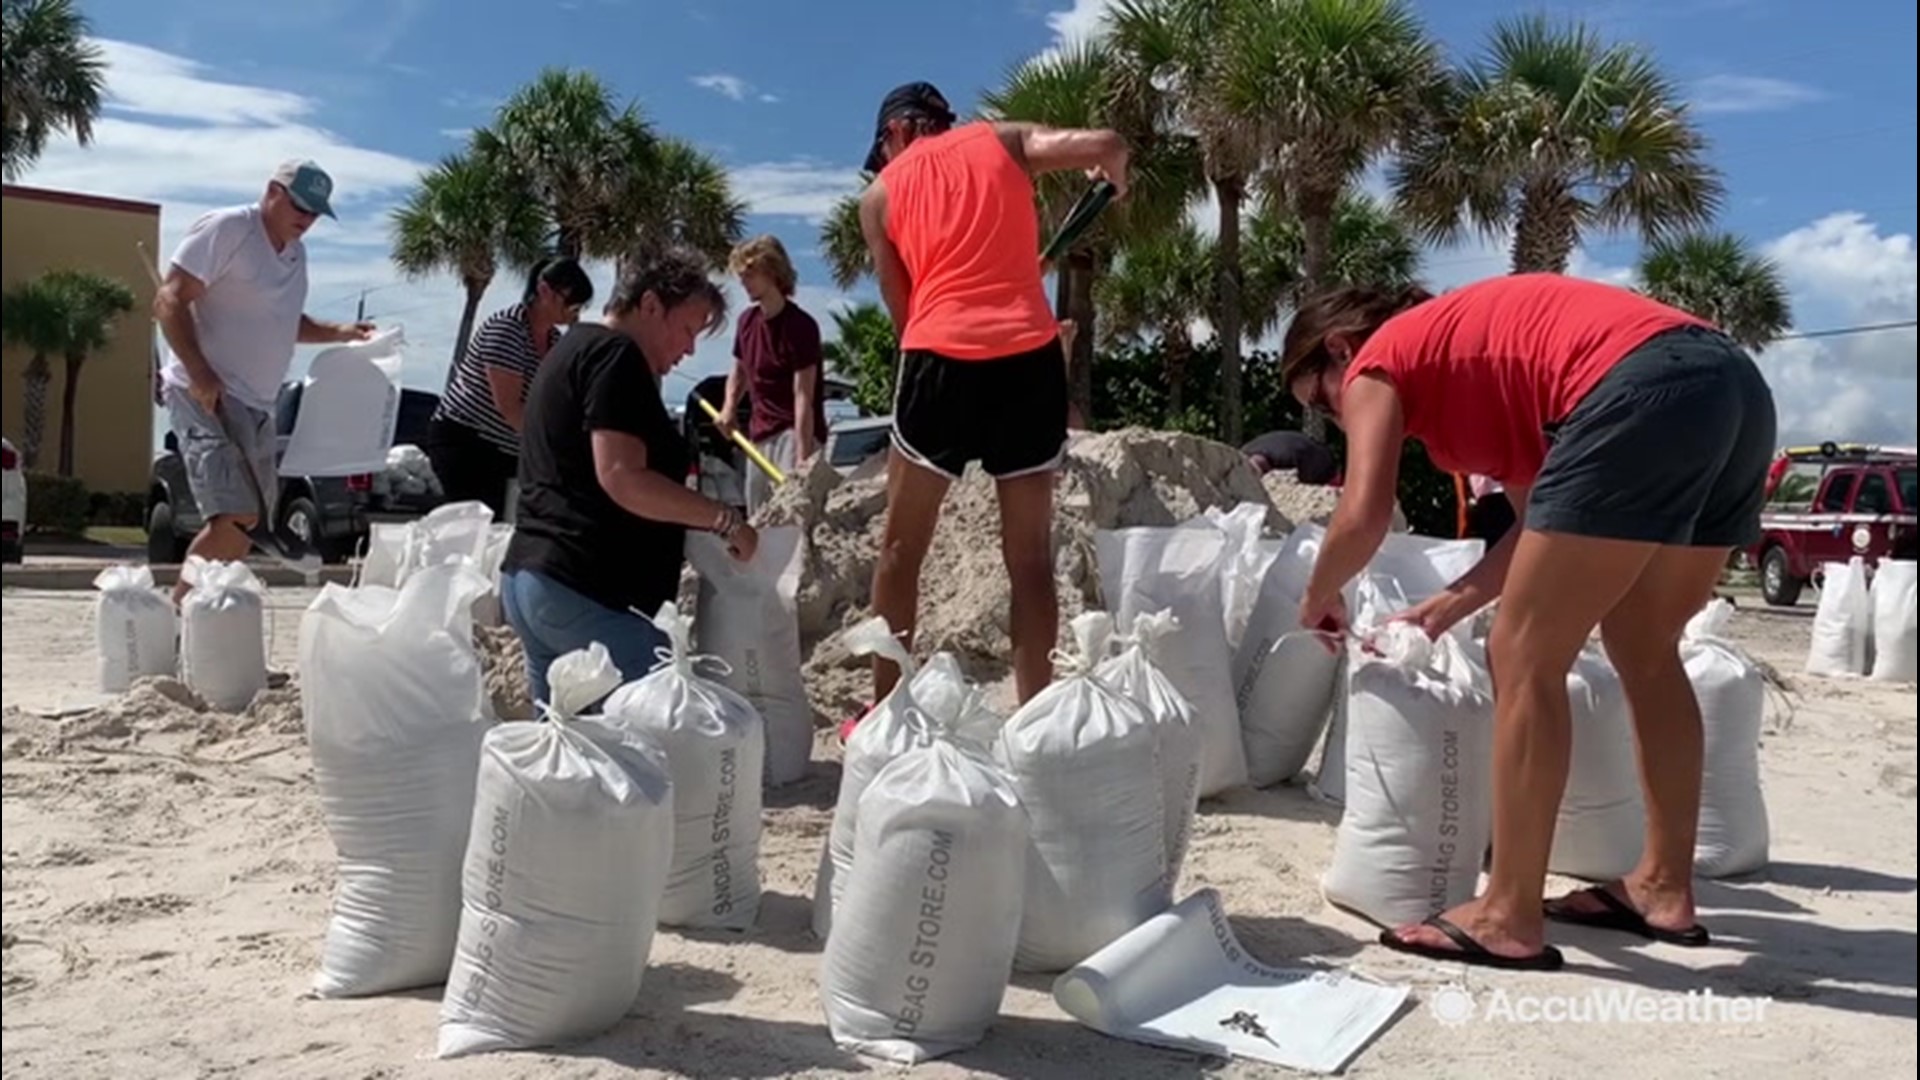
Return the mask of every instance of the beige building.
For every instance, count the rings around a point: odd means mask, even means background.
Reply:
[[[83,269],[118,279],[134,290],[136,306],[115,328],[108,349],[87,359],[81,374],[75,413],[75,473],[93,492],[145,492],[153,455],[154,287],[141,262],[153,263],[159,242],[160,207],[154,204],[5,184],[0,212],[0,288],[57,269]],[[8,439],[19,445],[23,425],[24,374],[31,357],[9,346],[0,365],[0,422]],[[55,357],[38,468],[51,472],[57,462],[65,387],[65,361]]]

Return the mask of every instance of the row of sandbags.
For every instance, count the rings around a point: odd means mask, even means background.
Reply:
[[[1913,683],[1920,665],[1920,612],[1917,608],[1915,561],[1883,559],[1872,569],[1864,558],[1856,557],[1845,563],[1827,563],[1823,569],[1823,581],[1805,670],[1811,674],[1831,676],[1869,676],[1875,680]]]
[[[150,567],[118,564],[103,571],[95,578],[94,630],[99,664],[99,689],[105,693],[122,693],[140,678],[175,675],[214,709],[231,712],[246,708],[268,684],[264,585],[243,562],[213,562],[191,555],[180,572],[190,586],[177,612],[170,597],[156,588]]]

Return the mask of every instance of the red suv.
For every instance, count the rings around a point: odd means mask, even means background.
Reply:
[[[1747,554],[1760,571],[1762,592],[1769,605],[1793,606],[1805,587],[1817,578],[1823,565],[1863,556],[1871,566],[1884,558],[1913,560],[1919,531],[1916,527],[1916,456],[1914,450],[1864,446],[1840,446],[1830,443],[1817,448],[1790,449],[1776,462],[1762,519],[1763,537]]]

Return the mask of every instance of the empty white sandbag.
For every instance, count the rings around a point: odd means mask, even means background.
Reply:
[[[482,741],[493,718],[471,632],[471,604],[487,585],[469,566],[447,565],[420,570],[401,588],[325,586],[302,618],[299,648],[300,690],[322,813],[338,855],[338,883],[315,988],[322,997],[375,995],[442,983],[448,974],[460,922],[462,868],[473,815],[473,795]]]
[[[1871,676],[1876,680],[1913,683],[1920,671],[1920,615],[1917,611],[1916,582],[1916,563],[1912,561],[1883,560],[1872,583],[1874,660]]]
[[[691,623],[669,602],[652,620],[670,640],[669,658],[651,673],[616,690],[601,707],[605,723],[638,731],[665,751],[672,779],[675,826],[672,862],[659,912],[660,925],[693,928],[747,929],[755,924],[762,895],[759,868],[765,728],[758,714],[742,695],[695,672]]]
[[[904,1064],[921,1062],[977,1044],[998,1015],[1012,969],[1028,864],[1028,819],[1008,778],[989,757],[963,740],[935,731],[930,723],[920,743],[891,760],[873,779],[859,800],[856,849],[836,925],[825,946],[819,987],[830,1033],[839,1047]]]
[[[170,599],[155,589],[151,570],[146,566],[120,565],[103,570],[93,581],[99,593],[95,606],[95,634],[100,667],[100,690],[106,693],[119,693],[128,689],[134,681],[145,677],[174,675],[177,666],[176,613]]]
[[[1199,792],[1200,733],[1195,724],[1191,706],[1151,660],[1152,651],[1163,639],[1179,631],[1171,612],[1138,615],[1127,632],[1113,636],[1119,653],[1101,663],[1094,674],[1117,692],[1139,705],[1156,728],[1163,792],[1164,830],[1167,846],[1167,874],[1170,886],[1177,882],[1189,843]]]
[[[181,605],[181,675],[184,683],[216,710],[233,712],[245,709],[268,684],[265,638],[263,584],[243,562],[213,562],[191,555],[181,571],[191,586]]]
[[[707,533],[687,536],[686,557],[700,579],[695,621],[696,651],[721,658],[728,667],[724,682],[754,706],[766,727],[765,783],[778,786],[804,779],[809,764],[814,729],[812,709],[805,692],[796,605],[801,569],[802,532],[796,525],[763,529],[754,559],[744,564],[730,556],[722,540]]]
[[[1690,622],[1682,641],[1682,657],[1701,709],[1704,741],[1704,769],[1701,806],[1695,852],[1695,871],[1703,877],[1716,878],[1752,872],[1763,868],[1769,860],[1770,828],[1760,777],[1758,754],[1765,713],[1766,674],[1745,652],[1724,637],[1734,609],[1726,600],[1715,600]]]
[[[1268,514],[1268,507],[1257,503],[1243,503],[1230,510],[1209,507],[1200,517],[1226,534],[1227,543],[1221,578],[1221,593],[1229,651],[1238,647],[1261,589],[1262,582],[1282,547],[1283,541],[1263,539],[1262,535]]]
[[[1063,675],[1015,712],[1002,729],[996,755],[1009,774],[1031,821],[1032,850],[1015,964],[1022,971],[1062,972],[1171,905],[1157,727],[1140,707],[1091,675],[1111,631],[1111,619],[1101,612],[1085,612],[1071,626],[1078,650],[1058,657]]]
[[[1809,674],[1829,676],[1864,676],[1871,672],[1874,608],[1865,559],[1855,557],[1849,563],[1825,563],[1821,592],[1813,624],[1806,670]]]
[[[1644,846],[1645,812],[1631,714],[1620,679],[1603,653],[1591,648],[1582,652],[1569,676],[1572,739],[1568,780],[1558,812],[1548,868],[1553,872],[1595,881],[1610,881],[1626,875],[1639,862]]]
[[[1321,636],[1300,626],[1299,609],[1326,530],[1316,525],[1305,525],[1290,534],[1264,577],[1239,648],[1235,652],[1232,673],[1250,782],[1256,787],[1267,787],[1295,778],[1305,768],[1333,712],[1340,671],[1340,656]]]
[[[545,721],[505,723],[487,732],[480,764],[471,834],[466,854],[459,940],[441,1011],[438,1044],[439,1057],[553,1045],[599,1034],[617,1023],[633,1005],[646,967],[671,858],[674,826],[670,777],[665,756],[641,735],[575,714],[621,683],[603,644],[556,658],[548,675],[553,697]]]

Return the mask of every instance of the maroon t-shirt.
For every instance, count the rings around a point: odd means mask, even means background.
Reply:
[[[743,310],[737,322],[734,355],[741,366],[751,403],[749,437],[757,443],[796,427],[794,381],[797,373],[822,365],[822,345],[819,327],[814,318],[789,300],[775,317],[767,318],[756,303]],[[823,393],[817,391],[814,398],[814,435],[817,447],[825,441],[826,425]]]

